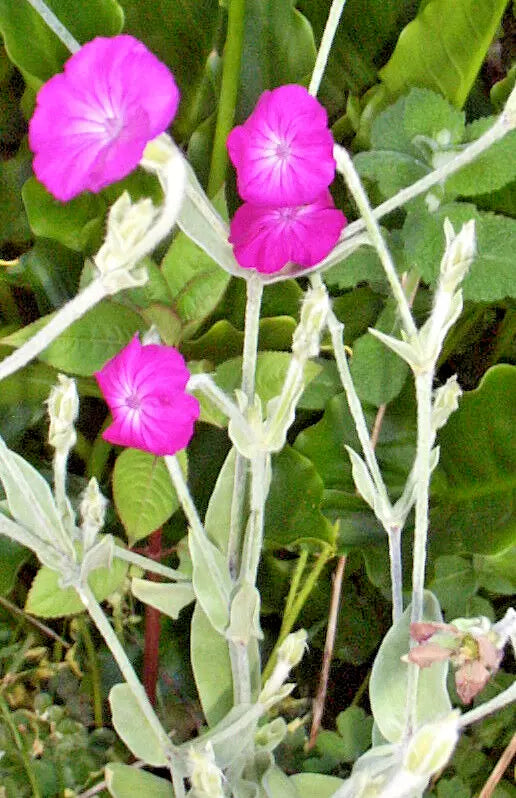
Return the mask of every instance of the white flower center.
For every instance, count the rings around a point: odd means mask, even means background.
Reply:
[[[104,129],[107,137],[112,140],[116,139],[120,134],[124,126],[123,119],[119,117],[106,117],[103,123]]]
[[[126,398],[125,403],[128,407],[134,410],[139,410],[141,406],[141,402],[139,397],[137,393],[133,392]]]

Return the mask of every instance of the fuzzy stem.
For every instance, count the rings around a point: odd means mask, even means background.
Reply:
[[[144,636],[143,672],[143,685],[152,705],[156,706],[156,694],[159,665],[159,645],[161,629],[161,612],[156,608],[146,604],[145,609]],[[161,555],[162,529],[158,528],[149,537],[148,549],[149,559],[155,559],[159,561]],[[158,576],[152,572],[148,572],[148,578],[152,581],[158,581]]]
[[[147,696],[143,687],[138,679],[132,666],[116,634],[88,585],[82,585],[76,588],[78,595],[112,654],[120,670],[125,681],[129,687],[145,718],[156,735],[167,757],[170,758],[175,748],[170,741]]]
[[[108,294],[100,279],[95,279],[83,290],[61,308],[44,327],[0,363],[0,381],[24,366],[38,355],[66,329],[104,298]]]
[[[376,220],[365,191],[349,155],[345,149],[336,145],[334,150],[337,163],[337,168],[343,176],[353,196],[371,238],[372,243],[377,251],[396,302],[405,331],[411,338],[417,336],[417,330],[411,312],[408,301],[397,274],[392,258],[383,238],[380,228]]]
[[[421,622],[423,618],[423,600],[428,530],[428,516],[429,488],[431,475],[430,464],[430,456],[434,438],[432,426],[432,394],[433,370],[416,375],[417,423],[417,447],[415,464],[416,490],[414,544],[412,582],[411,624]],[[406,734],[412,733],[416,726],[416,704],[419,668],[414,663],[409,663],[406,712],[407,720]]]
[[[88,666],[90,674],[95,726],[98,728],[103,728],[103,709],[101,679],[95,646],[90,632],[89,627],[84,615],[80,615],[77,619],[80,633],[84,646],[88,662]]]
[[[246,396],[249,403],[253,401],[258,343],[260,313],[263,290],[263,284],[259,277],[253,274],[246,282],[247,299],[246,304],[241,389]],[[231,520],[227,555],[232,574],[236,574],[239,566],[243,519],[244,500],[246,492],[247,476],[247,461],[237,450],[235,461],[235,468],[231,509]]]
[[[227,158],[226,141],[233,125],[240,75],[240,68],[244,34],[245,0],[228,0],[228,20],[227,35],[223,55],[222,79],[219,99],[208,186],[208,196],[214,196],[224,182],[227,164]]]
[[[239,582],[255,585],[263,539],[264,509],[268,488],[267,470],[270,466],[270,455],[259,454],[251,459],[251,489],[250,514],[243,545],[242,560],[239,577]]]
[[[377,491],[384,500],[389,503],[387,490],[383,480],[370,437],[362,407],[352,379],[342,338],[344,326],[337,318],[332,310],[329,311],[327,322],[332,341],[335,359],[343,387],[346,394],[349,409],[353,419],[366,462]]]
[[[327,63],[328,59],[335,35],[346,0],[333,0],[328,16],[316,59],[308,91],[313,96],[317,95]]]
[[[113,553],[115,557],[134,565],[145,571],[159,575],[173,581],[189,581],[189,578],[182,573],[178,571],[130,550],[125,549],[120,546],[115,546]]]
[[[389,549],[390,566],[392,601],[392,621],[394,625],[397,622],[403,613],[403,598],[402,575],[401,548],[401,530],[399,526],[393,526],[387,530]]]
[[[59,20],[53,12],[46,4],[43,0],[27,0],[30,4],[38,13],[48,26],[72,54],[78,51],[81,47],[79,43]]]
[[[201,391],[217,408],[221,410],[228,419],[234,419],[243,424],[242,414],[238,407],[215,383],[209,374],[203,374],[192,375],[188,381],[187,388],[188,392]]]

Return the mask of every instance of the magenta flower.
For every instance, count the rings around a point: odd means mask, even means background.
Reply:
[[[237,210],[231,222],[229,242],[233,244],[235,257],[242,268],[254,268],[261,273],[272,273],[280,270],[290,261],[302,266],[313,266],[322,260],[334,247],[346,222],[344,214],[335,208],[330,192],[326,190],[314,201],[307,205],[274,208],[254,205],[246,203]]]
[[[238,191],[245,201],[260,205],[291,206],[310,203],[326,189],[334,179],[336,165],[333,156],[333,139],[327,125],[327,113],[321,105],[304,87],[296,85],[286,85],[262,94],[254,111],[244,124],[233,129],[227,140],[229,155],[237,171]]]
[[[158,456],[171,455],[187,446],[193,434],[195,421],[199,416],[200,410],[198,400],[184,392],[190,375],[181,354],[172,347],[153,344],[142,346],[137,336],[95,375],[115,421],[103,432],[103,437],[112,443],[144,450]]]
[[[66,62],[63,73],[57,74],[41,87],[37,96],[37,106],[29,127],[29,145],[35,156],[33,165],[36,176],[57,199],[66,201],[86,190],[96,192],[127,175],[138,165],[147,142],[166,130],[174,117],[179,103],[179,92],[171,72],[140,42],[128,34],[110,38],[98,37],[87,43]]]

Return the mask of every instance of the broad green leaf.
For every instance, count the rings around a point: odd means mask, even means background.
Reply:
[[[512,545],[507,549],[500,552],[494,555],[475,555],[473,561],[475,573],[479,581],[480,586],[488,590],[493,593],[499,593],[505,595],[513,595],[516,591],[516,545]]]
[[[333,113],[343,108],[346,91],[359,96],[375,82],[378,68],[385,53],[390,51],[395,43],[399,32],[412,17],[418,5],[414,0],[347,0],[332,47],[319,94],[323,103]],[[319,45],[330,7],[328,0],[301,0],[296,5],[308,18],[312,25],[318,46]]]
[[[199,604],[196,603],[192,619],[191,630],[191,662],[200,701],[207,723],[211,727],[218,723],[229,712],[233,705],[233,687],[231,666],[227,642],[225,638],[216,632]]]
[[[39,359],[58,369],[74,374],[89,376],[99,369],[125,346],[136,332],[144,327],[141,317],[133,311],[108,300],[104,300],[68,328],[39,355]],[[3,344],[18,347],[48,323],[49,318],[45,317],[27,326],[2,340]]]
[[[448,619],[466,615],[468,600],[476,593],[478,582],[471,561],[456,555],[444,555],[436,559],[434,577],[428,586],[436,596]]]
[[[149,453],[130,448],[124,450],[117,458],[113,472],[113,497],[117,512],[125,528],[130,544],[133,545],[164,524],[179,507],[179,503],[167,469],[163,460]],[[180,455],[184,471],[186,469],[186,454]]]
[[[475,197],[484,193],[497,191],[516,179],[516,131],[511,131],[500,140],[496,142],[472,162],[449,177],[445,184],[447,194],[456,196]],[[464,141],[468,143],[477,139],[496,121],[496,117],[477,119],[467,127]]]
[[[397,152],[389,152],[385,150],[375,150],[368,152],[362,152],[355,156],[354,164],[360,176],[377,183],[384,198],[389,198],[405,187],[410,185],[425,176],[431,171],[430,167],[412,156]]]
[[[422,5],[415,19],[402,31],[393,54],[385,66],[380,71],[380,77],[391,94],[398,96],[413,86],[423,86],[439,92],[457,107],[462,107],[472,87],[485,56],[497,29],[506,6],[506,0],[484,0],[481,4],[474,0],[430,0]]]
[[[38,88],[40,83],[47,80],[55,73],[61,71],[62,66],[71,54],[27,1],[11,2],[11,0],[0,0],[0,31],[3,35],[7,52],[10,58],[28,79],[32,88]],[[83,44],[97,36],[112,36],[121,32],[123,21],[123,13],[119,4],[114,0],[91,0],[91,2],[78,4],[69,0],[46,0],[46,3],[79,43]]]
[[[167,756],[163,749],[161,741],[147,719],[135,698],[133,693],[128,685],[124,683],[113,686],[109,694],[109,700],[111,708],[113,725],[117,733],[127,746],[134,756],[155,767],[163,767],[167,765]]]
[[[401,657],[408,653],[410,645],[409,631],[411,607],[409,605],[398,622],[392,627],[384,638],[374,662],[370,681],[369,694],[371,707],[375,721],[382,735],[390,742],[397,742],[401,740],[405,726],[408,665],[401,661]],[[417,726],[436,720],[450,712],[451,706],[446,687],[448,661],[442,663],[435,663],[429,668],[420,670],[419,675],[416,716]],[[442,617],[438,601],[430,592],[426,590],[424,600],[423,620],[442,622]]]
[[[327,270],[324,274],[324,281],[329,286],[336,286],[341,289],[352,288],[359,283],[366,282],[373,284],[385,285],[385,275],[378,255],[375,249],[370,246],[361,246],[346,259]]]
[[[334,361],[327,360],[320,358],[314,361],[321,369],[320,373],[306,386],[302,394],[298,403],[299,410],[324,410],[327,402],[334,396],[342,391],[342,388],[337,367]]]
[[[123,0],[125,19],[124,32],[137,36],[159,58],[170,67],[177,81],[181,94],[181,101],[175,123],[175,128],[181,138],[186,138],[199,121],[197,103],[206,61],[215,44],[214,39],[219,23],[219,0],[182,0],[178,2],[147,3],[140,0]]]
[[[319,475],[310,461],[296,450],[288,446],[272,459],[272,480],[265,511],[265,545],[269,547],[286,547],[298,545],[305,541],[316,544],[325,543],[333,543],[335,536],[333,527],[320,510],[323,492],[323,484]]]
[[[316,773],[299,773],[290,776],[290,780],[296,788],[299,795],[306,796],[310,796],[310,798],[331,798],[334,794],[344,783],[342,779],[332,776]]]
[[[274,765],[262,776],[262,786],[267,798],[301,798],[295,785],[285,773],[278,767],[278,766]]]
[[[0,596],[7,596],[12,590],[15,584],[19,568],[32,556],[30,550],[14,541],[0,534]]]
[[[336,719],[336,723],[339,734],[346,748],[347,753],[347,757],[346,761],[353,762],[363,753],[368,749],[370,744],[373,719],[365,713],[360,707],[351,706],[339,713]]]
[[[131,582],[131,587],[133,595],[138,599],[151,606],[173,619],[177,619],[182,609],[194,601],[195,596],[191,582],[165,583],[161,583],[134,577]]]
[[[94,242],[99,245],[104,222],[106,204],[100,196],[90,193],[84,193],[72,201],[64,203],[58,201],[34,178],[30,178],[23,186],[22,194],[23,200],[31,228],[36,235],[52,239],[73,250],[84,251]]]
[[[286,352],[268,352],[260,351],[257,356],[255,392],[260,396],[264,407],[268,401],[280,394],[291,360],[291,355]],[[218,366],[215,373],[215,380],[219,386],[228,393],[232,393],[236,388],[240,388],[241,382],[242,358],[234,358]],[[317,363],[310,361],[306,364],[304,372],[305,385],[309,384],[320,372],[321,368]]]
[[[167,282],[172,299],[172,308],[181,321],[183,327],[182,338],[191,338],[214,309],[224,294],[231,276],[184,233],[178,232],[162,263],[162,272]]]
[[[129,766],[119,762],[114,762],[107,765],[105,769],[106,784],[111,795],[115,798],[134,798],[138,795],[148,798],[174,798],[174,793],[172,785],[169,781],[137,768]]]
[[[445,246],[444,230],[443,226],[445,218],[449,218],[456,232],[470,219],[474,219],[477,239],[477,254],[463,282],[463,291],[464,299],[479,302],[492,302],[515,294],[514,267],[514,252],[516,245],[516,220],[490,213],[479,212],[474,205],[463,203],[451,203],[441,207],[434,213],[430,214],[426,211],[414,210],[408,213],[403,230],[403,234],[407,261],[420,273],[426,282],[433,284],[436,280]]]
[[[305,17],[295,9],[293,0],[285,0],[281,3],[274,0],[247,0],[245,9],[244,46],[245,57],[241,59],[240,90],[237,106],[237,120],[242,121],[252,112],[259,96],[264,90],[290,83],[301,83],[310,75],[315,59],[315,46],[312,29]]]
[[[0,161],[0,184],[2,188],[0,195],[0,217],[2,221],[0,228],[0,245],[11,242],[21,245],[30,240],[31,233],[21,198],[21,189],[24,182],[31,173],[31,155],[23,145],[17,154],[12,158]]]
[[[83,264],[83,259],[81,255],[52,240],[44,238],[37,238],[32,248],[22,254],[16,267],[21,276],[34,292],[40,315],[44,315],[63,305],[76,295],[78,278]]]
[[[406,380],[408,372],[408,365],[389,350],[371,334],[369,332],[353,343],[353,356],[350,365],[350,369],[357,393],[361,400],[377,407],[390,402],[400,393]]]
[[[196,535],[189,532],[188,543],[193,565],[193,574],[192,581],[195,594],[211,624],[219,633],[223,634],[229,622],[229,614],[230,596],[233,585],[225,557],[215,545],[208,539],[198,540]]]
[[[73,587],[61,588],[59,584],[60,577],[59,573],[43,565],[38,571],[33,581],[27,597],[25,608],[26,611],[45,618],[54,618],[81,613],[85,608]],[[110,569],[101,568],[91,573],[88,581],[98,601],[101,602],[118,589],[124,581],[127,570],[127,563],[115,557]]]
[[[207,536],[226,555],[228,544],[231,520],[231,509],[233,492],[236,452],[234,446],[228,454],[219,475],[209,502],[204,521],[204,525]]]
[[[244,334],[225,319],[218,321],[204,334],[197,339],[185,341],[182,345],[181,350],[187,359],[207,359],[216,364],[224,362],[229,358],[239,356],[242,351]],[[259,327],[259,347],[263,350],[290,350],[293,333],[296,327],[296,320],[288,315],[274,318],[262,318]]]
[[[439,432],[440,460],[432,481],[431,526],[432,533],[430,545],[434,554],[442,553],[457,554],[473,552],[492,555],[508,548],[514,541],[515,528],[514,511],[514,492],[516,485],[516,448],[514,444],[514,398],[516,394],[516,367],[503,364],[489,369],[476,390],[465,393],[461,398],[459,408],[450,418],[446,426]]]
[[[334,311],[338,318],[344,325],[344,343],[351,347],[355,340],[366,333],[369,327],[374,326],[384,305],[384,298],[367,286],[360,286],[335,298],[332,303]]]

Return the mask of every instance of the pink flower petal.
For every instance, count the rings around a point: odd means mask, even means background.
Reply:
[[[327,113],[318,101],[302,86],[286,85],[262,94],[254,111],[244,124],[235,128],[229,135],[227,144],[230,157],[237,170],[238,191],[243,199],[256,205],[293,206],[309,203],[329,186],[335,176],[335,162],[333,156],[333,138],[327,126]]]
[[[232,219],[230,241],[233,245],[236,259],[243,268],[254,268],[263,273],[272,273],[281,269],[289,262],[294,262],[302,266],[313,266],[322,260],[334,247],[346,222],[346,218],[341,211],[335,209],[330,193],[325,190],[315,201],[308,205],[292,207],[270,208],[246,203],[239,208]]]
[[[87,43],[65,63],[64,73],[53,76],[38,92],[36,109],[29,126],[29,144],[35,155],[34,168],[37,177],[56,198],[66,202],[86,189],[96,192],[129,174],[138,164],[148,141],[154,138],[168,127],[177,111],[179,92],[171,73],[142,43],[130,36],[122,35],[111,38],[98,37]]]
[[[136,335],[130,343],[100,370],[95,375],[113,415],[113,422],[105,431],[102,437],[113,443],[149,451],[157,456],[174,454],[187,446],[193,434],[195,421],[200,413],[198,400],[184,392],[190,375],[182,357],[174,348],[160,345],[142,346]]]

